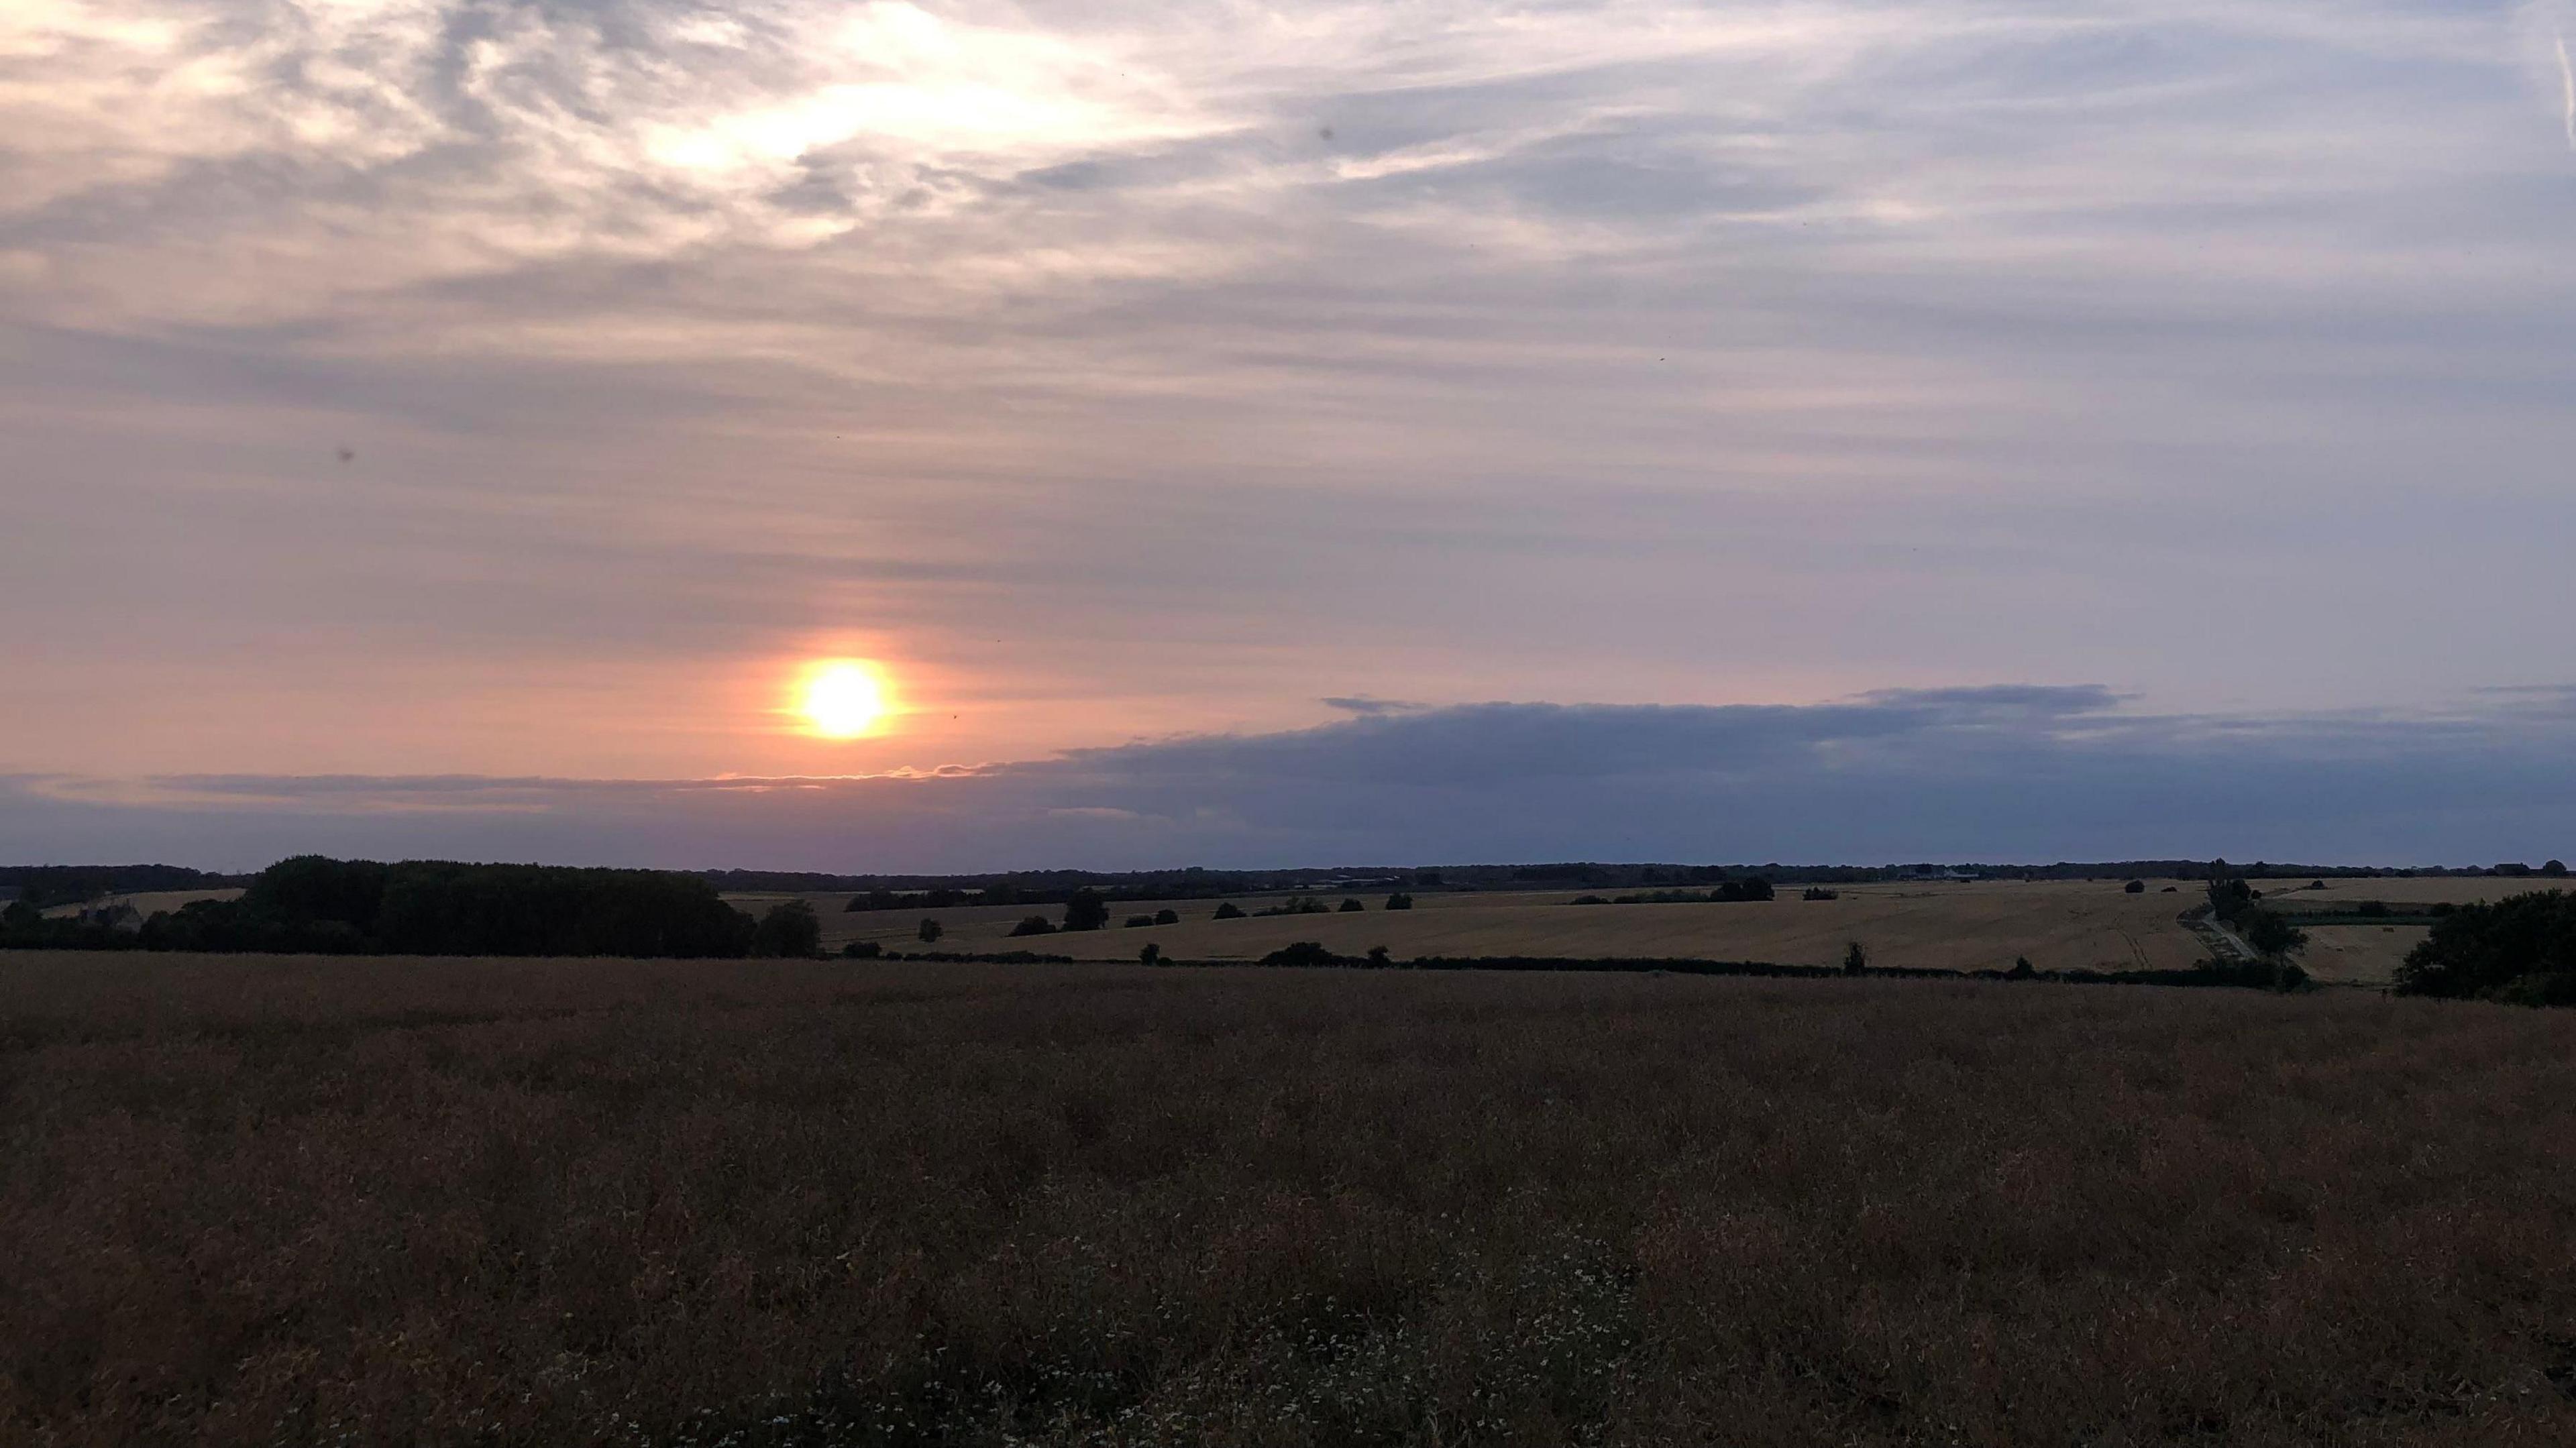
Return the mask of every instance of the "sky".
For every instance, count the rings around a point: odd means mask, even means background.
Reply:
[[[293,851],[858,870],[1609,858],[1724,861],[2231,857],[2462,863],[2568,854],[2576,673],[2576,3],[1952,0],[1765,3],[623,3],[613,0],[12,0],[0,27],[0,861],[153,858],[242,869]],[[826,659],[867,660],[891,706],[860,738],[830,738],[797,715],[799,681]]]

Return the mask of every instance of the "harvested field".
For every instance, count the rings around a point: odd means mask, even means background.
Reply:
[[[2576,1015],[2381,998],[2023,985],[1062,967],[21,955],[0,970],[0,1440],[16,1443],[969,1444],[2550,1443],[2576,1438]]]
[[[2430,933],[2423,926],[2321,925],[2304,927],[2310,942],[2295,958],[2313,979],[2323,983],[2378,986],[2389,983],[2408,952]]]
[[[2482,902],[2543,890],[2576,888],[2564,878],[2463,876],[2419,877],[2328,879],[2323,890],[2313,889],[2305,881],[2269,880],[2254,882],[2264,893],[2266,902],[2287,910],[2349,910],[2363,901],[2376,900],[2393,905]]]
[[[848,896],[811,897],[823,920],[828,949],[862,937],[902,951],[919,948],[914,934],[923,915],[936,917],[947,931],[937,949],[960,951],[1027,949],[1097,960],[1132,960],[1147,941],[1182,960],[1255,960],[1293,941],[1314,940],[1350,956],[1384,944],[1397,960],[1426,956],[1670,957],[1823,965],[1839,962],[1849,940],[1860,939],[1881,966],[1937,969],[2007,968],[2021,955],[2043,970],[2187,968],[2205,957],[2195,938],[2176,919],[2200,894],[2124,894],[2119,881],[1844,886],[1836,901],[1805,901],[1791,888],[1769,903],[1572,906],[1578,889],[1517,893],[1421,894],[1413,911],[1386,912],[1383,891],[1363,896],[1364,912],[1215,921],[1216,900],[1119,903],[1106,930],[1014,939],[1007,932],[1029,913],[1060,919],[1062,907],[981,907],[928,911],[843,912]],[[1119,921],[1169,905],[1183,916],[1179,925],[1129,929]],[[1280,897],[1245,897],[1233,902],[1250,912],[1276,905]],[[748,909],[780,897],[736,897]],[[1345,897],[1326,893],[1328,907]]]
[[[2119,881],[2001,881],[1997,884],[1869,884],[1843,887],[1840,899],[1800,899],[1794,888],[1769,901],[1738,904],[1568,904],[1585,892],[1557,889],[1511,894],[1418,894],[1412,911],[1388,912],[1384,892],[1359,898],[1364,912],[1213,921],[1214,899],[1110,906],[1110,928],[1014,940],[1009,930],[1027,915],[1064,916],[1062,907],[973,907],[969,910],[841,912],[849,897],[814,897],[828,949],[859,937],[908,952],[923,914],[940,919],[943,951],[1043,951],[1099,961],[1132,961],[1146,940],[1187,961],[1254,961],[1294,940],[1315,940],[1351,957],[1382,945],[1397,956],[1573,956],[1577,958],[1701,958],[1810,966],[1836,964],[1850,940],[1861,940],[1879,964],[1917,969],[2006,969],[2018,955],[2045,969],[2183,969],[2201,960],[2200,943],[2173,918],[2198,900],[2173,894],[2122,894]],[[1180,924],[1129,930],[1117,922],[1166,905],[1180,913]],[[1281,897],[1243,897],[1243,910],[1268,910]],[[1327,908],[1346,898],[1324,893]]]
[[[83,904],[62,905],[50,908],[44,913],[57,919],[79,915],[85,909],[96,909],[104,906],[125,905],[135,910],[138,915],[147,917],[157,912],[174,911],[201,900],[237,900],[245,893],[239,888],[147,892],[110,896]]]

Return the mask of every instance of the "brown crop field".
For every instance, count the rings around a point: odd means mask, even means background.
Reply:
[[[438,960],[10,954],[0,968],[0,1441],[15,1444],[1159,1444],[2541,1444],[2576,1440],[2576,1015],[2375,996],[1897,981],[772,962]]]
[[[1193,960],[1255,960],[1293,941],[1312,940],[1352,956],[1384,944],[1395,958],[1523,955],[1594,958],[1691,958],[1824,965],[1840,961],[1848,941],[1860,939],[1881,966],[1941,969],[2007,968],[2021,955],[2043,970],[2185,968],[2206,954],[2176,916],[2201,899],[2196,884],[2185,894],[2124,894],[2119,881],[1847,886],[1834,901],[1805,901],[1791,888],[1771,902],[1574,906],[1580,891],[1420,894],[1411,911],[1387,912],[1383,889],[1360,896],[1363,912],[1213,921],[1217,900],[1118,903],[1109,929],[1012,940],[1008,930],[1029,913],[1061,918],[1061,906],[843,912],[848,896],[810,896],[823,920],[827,948],[862,937],[902,951],[920,948],[914,934],[923,915],[939,919],[946,932],[937,948],[952,951],[1032,950],[1098,960],[1134,960],[1145,942],[1157,943],[1167,956]],[[1183,917],[1175,926],[1122,929],[1122,919],[1168,905]],[[1276,905],[1284,897],[1250,895],[1233,902],[1250,912]],[[738,897],[748,909],[777,897]],[[1346,896],[1328,891],[1319,898],[1334,907]]]

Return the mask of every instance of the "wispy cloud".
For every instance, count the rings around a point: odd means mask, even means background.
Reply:
[[[11,448],[0,556],[0,767],[99,772],[313,769],[649,774],[917,769],[1179,731],[1283,729],[1332,698],[1804,699],[1963,677],[2109,678],[2160,707],[2404,703],[2576,669],[2576,635],[2516,624],[2576,609],[2554,542],[2570,531],[2576,205],[2533,107],[2562,110],[2561,15],[2388,0],[2063,4],[2042,0],[1570,0],[1311,0],[1282,4],[594,0],[29,0],[0,7],[0,429]],[[756,665],[850,636],[894,657],[941,712],[870,753],[823,757],[771,732]],[[2291,641],[2266,619],[2333,620]]]
[[[2559,69],[2562,91],[2562,115],[2565,133],[2571,151],[2576,151],[2576,64],[2572,64],[2564,34],[2554,35],[2554,47]]]

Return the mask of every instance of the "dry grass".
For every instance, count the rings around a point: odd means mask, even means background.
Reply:
[[[0,957],[0,1440],[14,1443],[959,1443],[963,1444],[2540,1443],[2576,1439],[2576,1014],[2334,996],[1934,983],[905,966],[26,956]]]
[[[78,915],[85,908],[118,905],[128,906],[144,917],[163,911],[174,912],[189,904],[204,900],[237,900],[246,892],[239,888],[145,892],[111,896],[86,904],[72,904],[53,907],[43,912],[51,918],[67,918]]]
[[[1031,912],[1061,918],[1061,907],[979,907],[930,911],[844,912],[847,896],[811,896],[825,925],[827,948],[864,937],[896,950],[919,949],[914,934],[924,913],[939,919],[948,932],[936,949],[971,952],[1023,948],[1096,960],[1132,960],[1148,940],[1172,957],[1196,960],[1255,960],[1295,940],[1314,940],[1350,956],[1384,944],[1396,958],[1500,956],[1695,958],[1831,966],[1856,937],[1883,966],[1938,969],[2008,968],[2019,955],[2043,969],[2177,969],[2195,965],[2206,953],[2175,917],[2201,895],[2124,894],[2118,881],[1844,886],[1837,901],[1804,901],[1793,888],[1772,902],[1573,907],[1580,890],[1477,894],[1420,894],[1412,912],[1384,912],[1384,891],[1362,895],[1366,912],[1214,922],[1215,900],[1114,905],[1109,930],[1013,940],[1009,928]],[[1184,917],[1176,926],[1124,930],[1118,922],[1168,903]],[[1246,897],[1235,902],[1249,910],[1276,903],[1278,897]]]

